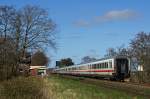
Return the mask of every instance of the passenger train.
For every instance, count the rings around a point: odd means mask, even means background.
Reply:
[[[83,64],[81,64],[70,66],[65,67],[61,68],[58,68],[54,70],[55,73],[62,74],[73,75],[80,76],[84,76],[95,77],[104,78],[112,80],[124,80],[124,79],[129,77],[130,75],[130,62],[129,58],[125,57],[113,57],[109,58],[105,58],[97,60],[96,61]]]

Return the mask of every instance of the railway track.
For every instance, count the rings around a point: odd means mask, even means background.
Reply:
[[[150,99],[150,87],[140,85],[136,84],[133,84],[125,82],[118,82],[114,81],[102,80],[91,78],[79,77],[67,75],[61,75],[61,77],[72,79],[76,80],[80,80],[80,82],[91,84],[93,84],[100,87],[110,88],[112,89],[121,90],[125,92],[130,94],[139,95],[145,97],[146,99]]]

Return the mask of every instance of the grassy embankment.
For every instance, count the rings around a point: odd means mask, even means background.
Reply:
[[[131,95],[130,95],[121,91],[114,90],[110,89],[107,89],[102,87],[98,87],[94,85],[82,83],[78,80],[73,80],[59,77],[55,76],[50,76],[50,77],[45,79],[39,78],[27,77],[29,78],[19,78],[7,81],[0,83],[0,99],[145,99],[139,96]]]

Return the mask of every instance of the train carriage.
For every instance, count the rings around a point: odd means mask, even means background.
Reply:
[[[61,74],[67,74],[74,75],[85,76],[100,77],[112,79],[117,80],[122,80],[129,77],[130,73],[130,60],[126,57],[121,56],[123,57],[119,57],[105,58],[101,59],[96,61],[83,64],[73,65],[74,66],[69,66],[62,68],[55,69],[55,72]]]

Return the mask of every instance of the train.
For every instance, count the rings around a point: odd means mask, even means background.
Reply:
[[[78,76],[83,76],[94,77],[107,79],[114,80],[123,80],[130,77],[130,59],[127,57],[122,57],[119,56],[115,57],[103,58],[92,62],[81,64],[74,65],[70,66],[67,66],[62,68],[58,68],[53,71],[58,74],[62,74]]]

